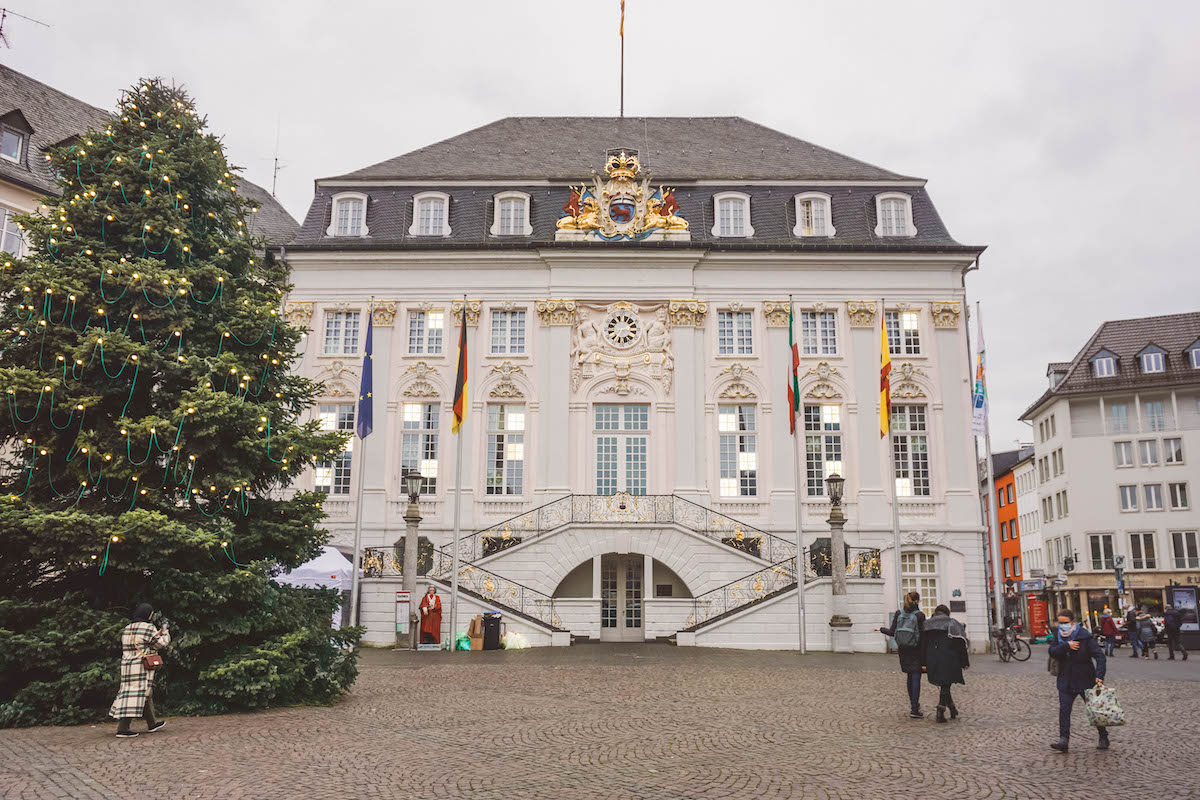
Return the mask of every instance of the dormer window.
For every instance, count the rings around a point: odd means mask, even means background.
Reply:
[[[1094,376],[1098,378],[1111,377],[1116,374],[1116,358],[1109,356],[1105,356],[1094,359],[1092,363]]]
[[[1141,357],[1142,372],[1147,373],[1156,373],[1164,371],[1164,361],[1162,353],[1154,352],[1143,353]]]
[[[830,237],[834,235],[835,231],[832,224],[831,213],[831,197],[825,193],[810,192],[796,196],[796,224],[793,230],[794,235],[801,237]]]
[[[0,127],[0,158],[19,163],[22,159],[23,150],[26,138],[24,133],[11,127],[5,125]]]
[[[424,192],[414,196],[414,218],[409,230],[410,235],[419,236],[449,236],[451,231],[448,221],[449,196],[441,192]]]
[[[1192,344],[1185,352],[1192,369],[1200,370],[1200,339],[1198,341]]]
[[[494,206],[493,223],[490,231],[493,236],[528,236],[532,234],[532,227],[530,221],[530,196],[522,192],[511,191],[498,194],[494,197]]]
[[[722,192],[714,196],[715,215],[716,219],[712,232],[714,236],[725,238],[748,237],[752,236],[754,232],[751,222],[750,213],[750,196],[744,193],[736,192]]]
[[[885,193],[876,196],[877,224],[874,231],[876,236],[883,237],[912,237],[916,235],[917,231],[913,222],[910,196],[902,193]]]
[[[366,223],[367,196],[361,193],[353,192],[343,192],[334,195],[332,199],[331,223],[326,232],[328,236],[347,237],[361,237],[368,235],[368,229]]]

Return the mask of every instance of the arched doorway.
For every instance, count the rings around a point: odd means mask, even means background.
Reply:
[[[677,603],[692,596],[686,584],[675,572],[658,560],[640,553],[623,553],[609,552],[585,561],[565,576],[553,593],[556,599],[590,600],[591,623],[588,627],[597,632],[599,641],[634,642],[656,637],[646,631],[653,628],[660,606]]]

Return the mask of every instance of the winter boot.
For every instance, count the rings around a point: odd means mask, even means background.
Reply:
[[[1059,741],[1050,745],[1051,749],[1064,753],[1068,752],[1068,747],[1069,737],[1060,737]]]
[[[1100,750],[1108,750],[1110,745],[1107,729],[1103,727],[1099,729],[1099,737],[1097,747]]]
[[[950,719],[957,719],[959,715],[958,709],[952,701],[948,706],[950,714]]]
[[[938,705],[936,708],[936,723],[943,723],[948,722],[945,715],[946,711],[946,707],[942,705]]]

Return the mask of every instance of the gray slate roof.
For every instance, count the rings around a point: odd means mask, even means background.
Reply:
[[[442,141],[330,180],[353,179],[424,180],[557,180],[577,182],[593,170],[602,171],[606,150],[620,147],[637,149],[643,167],[651,169],[656,180],[679,182],[699,180],[795,180],[799,182],[826,180],[882,181],[915,180],[791,136],[739,117],[507,117]]]
[[[23,163],[17,164],[0,158],[0,181],[11,181],[36,191],[51,195],[57,194],[58,184],[42,155],[44,150],[91,129],[107,124],[110,112],[77,99],[6,66],[0,64],[0,119],[18,111],[32,131]],[[257,235],[267,236],[270,245],[286,244],[298,232],[299,224],[265,189],[239,176],[239,189],[245,196],[259,202],[260,208],[248,221],[251,231]]]
[[[1029,419],[1040,406],[1053,397],[1103,392],[1160,389],[1200,385],[1200,370],[1192,368],[1184,351],[1200,339],[1200,311],[1178,314],[1110,321],[1103,323],[1066,367],[1066,375],[1056,388],[1049,389],[1022,414],[1021,419]],[[1142,373],[1137,356],[1150,343],[1165,349],[1165,371],[1161,373]],[[1094,377],[1089,359],[1104,349],[1117,356],[1117,375],[1105,378]],[[1055,362],[1054,366],[1061,366],[1062,362]]]

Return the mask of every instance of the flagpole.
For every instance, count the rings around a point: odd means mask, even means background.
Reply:
[[[622,0],[621,6],[620,43],[620,117],[624,118],[624,44],[623,27],[625,11],[625,2]]]
[[[984,419],[984,435],[987,478],[989,495],[988,504],[989,514],[988,527],[992,566],[993,596],[993,624],[996,629],[1001,629],[1003,620],[1003,600],[1002,573],[999,549],[999,541],[997,533],[998,505],[990,440],[990,415],[985,396]],[[978,300],[976,306],[977,330],[977,358],[981,359],[985,358],[985,349],[982,332],[982,318],[981,305]],[[986,374],[982,376],[986,392]],[[986,361],[983,367],[986,371]]]
[[[454,653],[457,636],[458,589],[459,581],[459,552],[461,529],[461,494],[464,432],[461,427],[465,424],[467,409],[466,385],[464,380],[462,403],[462,422],[456,436],[455,480],[453,522],[453,533],[454,541],[453,550],[451,590],[450,647]],[[463,311],[459,322],[462,327],[460,342],[466,335],[466,311],[467,297],[463,294]],[[466,358],[460,343],[460,359]],[[467,369],[465,363],[462,369]]]
[[[796,572],[798,599],[799,652],[802,656],[807,652],[805,579],[806,567],[803,550],[801,477],[802,462],[799,444],[800,434],[799,429],[799,421],[796,417],[795,405],[788,410],[792,417],[794,428],[792,432],[794,464],[796,565]],[[789,335],[794,349],[794,314],[792,308],[792,296],[789,294]],[[789,386],[795,387],[794,369],[790,369]],[[793,352],[788,352],[789,364],[793,364]],[[792,403],[799,404],[798,396]]]
[[[898,504],[894,436],[892,421],[890,417],[890,409],[881,409],[881,414],[889,414],[888,421],[888,435],[887,439],[889,474],[886,481],[891,484],[891,491],[893,548],[894,552],[893,565],[896,582],[895,593],[897,610],[904,607],[901,568],[901,539]],[[880,307],[881,341],[886,327],[886,311],[885,298],[880,298]]]
[[[360,401],[356,412],[355,423],[356,437],[359,442],[357,453],[352,454],[352,470],[357,463],[358,480],[356,490],[353,569],[352,576],[350,626],[358,626],[361,565],[363,496],[365,481],[365,436],[358,435],[360,428],[358,424],[361,411],[363,388],[360,383]],[[368,304],[368,324],[370,327],[373,311],[373,295]],[[370,357],[368,352],[363,358]]]

